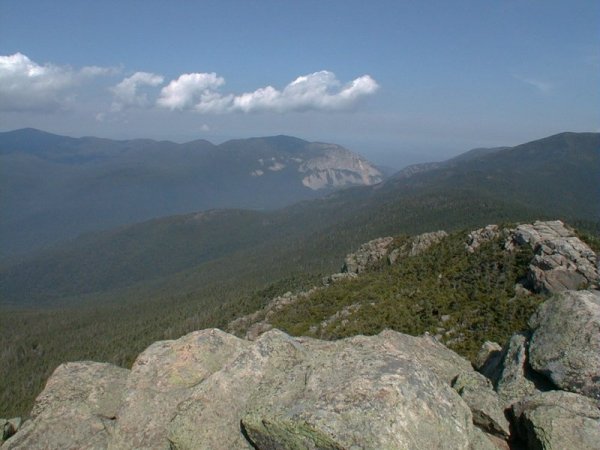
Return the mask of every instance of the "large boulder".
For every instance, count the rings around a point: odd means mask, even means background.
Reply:
[[[533,332],[529,349],[530,363],[534,370],[547,376],[557,386],[564,390],[579,393],[600,400],[600,291],[569,291],[554,296],[542,304],[529,321],[529,325]]]
[[[513,410],[518,432],[531,449],[554,450],[572,449],[583,450],[597,450],[600,446],[600,411],[597,404],[591,399],[577,394],[561,391],[550,391],[527,398],[513,405]]]
[[[293,339],[274,329],[263,334],[244,352],[224,368],[196,387],[187,400],[180,405],[175,416],[168,427],[168,437],[174,449],[253,448],[241,432],[240,421],[251,398],[264,375],[265,368],[273,355],[278,356],[277,366],[270,370],[279,371],[279,377],[284,381],[287,377],[287,369],[293,365],[298,356],[299,346]],[[274,403],[281,400],[277,398],[271,398]]]
[[[495,380],[495,387],[497,392],[505,406],[509,406],[515,402],[527,396],[539,393],[541,389],[547,388],[542,377],[532,371],[528,363],[527,347],[528,345],[528,334],[521,333],[513,335],[505,347],[501,359],[501,363],[497,366],[496,373],[492,374],[490,378]]]
[[[418,338],[387,331],[372,337],[362,336],[331,342],[305,338],[292,338],[276,329],[264,334],[232,362],[200,384],[188,400],[181,405],[176,416],[169,426],[169,440],[175,449],[210,448],[334,448],[469,448],[478,434],[473,425],[471,411],[450,386],[450,380],[471,369],[468,362],[428,337]]]
[[[109,444],[110,449],[128,449],[132,448],[155,449],[169,449],[169,443],[166,437],[166,427],[174,415],[179,404],[190,396],[193,388],[236,357],[248,346],[248,342],[217,329],[209,329],[191,333],[177,340],[156,342],[137,357],[127,381],[126,394],[118,413],[118,419]]]
[[[459,394],[472,411],[473,417],[473,422],[482,429],[491,434],[507,439],[510,435],[509,423],[504,413],[504,406],[494,390],[491,382],[484,376],[476,372],[463,372],[457,376],[452,386]]]
[[[416,256],[422,253],[428,249],[433,245],[438,243],[448,236],[447,232],[443,230],[437,230],[439,231],[430,232],[421,234],[414,237],[406,244],[406,248],[407,256]]]
[[[93,449],[106,448],[125,390],[126,381],[129,371],[110,364],[91,362],[64,363],[57,368],[49,379],[43,391],[37,398],[31,414],[31,419],[24,423],[20,430],[2,446],[2,449]]]
[[[503,350],[501,346],[498,343],[489,341],[485,341],[482,345],[473,363],[475,369],[496,384],[502,362]]]

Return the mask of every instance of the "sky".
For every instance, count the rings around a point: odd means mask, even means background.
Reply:
[[[600,131],[600,2],[596,0],[383,0],[371,2],[352,0],[169,0],[0,0],[0,131],[32,127],[59,134],[123,139],[136,138],[164,139],[181,142],[205,138],[217,144],[228,139],[285,134],[309,140],[341,144],[380,164],[398,168],[410,163],[443,159],[476,147],[514,145],[565,131]]]

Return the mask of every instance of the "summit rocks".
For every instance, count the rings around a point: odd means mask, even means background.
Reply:
[[[33,418],[12,438],[4,444],[3,449],[79,448],[213,449],[250,448],[360,448],[371,449],[390,448],[494,448],[484,432],[475,426],[470,408],[451,386],[452,379],[474,371],[468,362],[428,336],[414,337],[391,331],[370,337],[360,336],[332,342],[306,338],[293,338],[278,330],[267,331],[252,343],[216,330],[203,330],[174,341],[157,342],[140,355],[131,371],[97,363],[70,363],[59,367],[38,399]]]
[[[584,343],[576,340],[564,347],[554,335],[564,333],[568,342],[569,329],[580,328],[587,343],[600,339],[600,324],[596,309],[600,296],[596,290],[560,293],[543,304],[530,320],[531,329],[511,340],[498,361],[496,373],[487,373],[489,380],[474,370],[470,363],[428,335],[416,337],[388,330],[374,336],[359,336],[333,341],[291,336],[273,328],[250,342],[213,328],[192,333],[177,340],[156,342],[139,356],[131,371],[106,364],[88,362],[63,364],[55,371],[37,400],[31,418],[1,449],[130,449],[355,449],[494,449],[526,444],[531,448],[593,449],[599,440],[600,416],[596,394],[600,378],[597,347],[586,349]],[[556,328],[554,321],[546,319],[559,306],[564,327]],[[486,342],[486,353],[497,359],[498,348]],[[576,360],[579,376],[573,378],[568,370]],[[510,382],[515,385],[508,396],[501,392]],[[551,361],[539,361],[538,346]],[[566,363],[553,358],[553,354],[565,354]],[[532,383],[531,388],[519,389],[518,384]],[[578,352],[568,347],[580,347]]]
[[[568,291],[553,297],[543,304],[530,319],[529,324],[533,332],[529,349],[530,362],[533,369],[548,376],[554,384],[565,390],[586,395],[600,401],[600,291]]]

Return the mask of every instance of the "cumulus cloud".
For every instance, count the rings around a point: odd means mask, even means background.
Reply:
[[[281,90],[268,86],[240,95],[229,94],[223,95],[218,90],[224,83],[224,79],[213,73],[195,73],[182,75],[176,80],[171,81],[168,86],[164,87],[157,102],[159,106],[173,110],[192,110],[203,113],[213,113],[269,111],[280,112],[311,110],[341,110],[350,107],[360,98],[375,93],[379,87],[376,81],[368,75],[362,76],[345,85],[341,84],[332,72],[322,71],[298,77]]]
[[[12,55],[0,56],[0,109],[7,111],[45,111],[57,109],[65,106],[74,94],[73,89],[85,78],[107,75],[111,69],[105,69],[98,67],[85,67],[79,70],[74,70],[67,66],[59,66],[51,64],[39,64],[33,61],[25,55],[20,53],[16,53]]]
[[[170,110],[191,111],[208,114],[221,113],[285,112],[310,110],[331,111],[349,109],[360,99],[376,92],[379,86],[372,77],[366,74],[343,85],[332,72],[322,71],[300,76],[282,88],[270,86],[261,87],[253,91],[240,94],[221,92],[226,80],[215,73],[185,73],[162,87],[165,80],[162,75],[140,71],[123,79],[108,89],[113,94],[109,112],[117,113],[131,107],[144,108],[157,107]],[[49,111],[69,108],[75,105],[74,100],[87,97],[76,95],[84,93],[79,88],[97,78],[115,75],[121,70],[109,67],[89,66],[78,69],[49,63],[39,64],[20,52],[6,56],[0,56],[0,111]],[[96,116],[98,120],[105,120],[107,111]]]
[[[190,73],[183,74],[177,79],[172,81],[166,86],[162,90],[157,102],[159,106],[173,110],[196,109],[202,112],[209,112],[220,109],[223,97],[215,91],[226,81],[214,73]]]
[[[349,107],[361,97],[373,93],[378,89],[378,85],[368,74],[354,80],[350,83],[341,87],[339,82],[333,73],[326,71],[321,71],[315,73],[299,77],[280,91],[270,86],[248,93],[242,94],[234,99],[232,109],[245,112],[274,110],[279,112],[309,110],[340,110]]]
[[[146,86],[154,87],[163,83],[164,79],[161,75],[145,72],[136,72],[131,76],[124,79],[119,83],[111,88],[114,98],[111,109],[114,111],[120,111],[125,108],[130,107],[143,107],[148,105],[149,101],[146,93],[139,93],[139,87]]]

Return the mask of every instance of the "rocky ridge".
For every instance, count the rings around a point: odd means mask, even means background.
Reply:
[[[598,288],[600,281],[597,256],[592,249],[583,242],[560,220],[553,221],[537,221],[532,224],[521,224],[514,229],[502,230],[496,225],[491,225],[471,232],[466,247],[467,251],[474,252],[482,243],[500,236],[505,236],[505,247],[509,252],[517,246],[530,245],[534,252],[534,257],[530,264],[527,277],[532,291],[546,293],[553,293],[573,289],[580,289],[584,287]]]
[[[314,287],[309,290],[296,293],[288,292],[271,300],[265,307],[248,315],[236,319],[227,326],[227,330],[232,333],[243,336],[247,339],[254,340],[262,333],[274,327],[269,321],[277,312],[292,304],[306,299],[318,290],[326,289],[330,284],[357,277],[377,264],[385,261],[390,264],[395,264],[400,257],[416,256],[445,237],[447,233],[442,230],[435,232],[425,233],[406,240],[397,246],[394,237],[384,237],[375,239],[361,245],[357,252],[351,253],[346,256],[341,272],[332,274],[323,278],[323,286]],[[361,305],[350,305],[343,310],[339,311],[322,324],[321,328],[331,322],[341,318],[343,320],[353,312],[359,309]]]
[[[511,252],[522,246],[531,246],[534,255],[529,264],[526,280],[515,286],[515,293],[541,293],[547,295],[568,290],[589,288],[597,289],[600,284],[600,277],[597,257],[593,250],[576,236],[574,231],[567,227],[562,221],[537,221],[531,224],[521,224],[513,228],[502,228],[494,224],[469,232],[465,244],[465,252],[474,253],[483,244],[493,239],[502,239],[505,252]],[[232,321],[227,327],[228,331],[251,340],[256,339],[261,333],[273,328],[269,320],[278,312],[292,304],[306,300],[317,291],[325,289],[333,283],[354,278],[380,264],[402,264],[403,259],[419,255],[448,236],[447,232],[440,230],[402,239],[389,236],[375,239],[361,245],[358,250],[346,256],[341,272],[332,274],[323,278],[323,286],[316,286],[307,291],[296,293],[288,292],[271,300],[264,308]],[[338,312],[325,321],[337,319],[348,320],[350,310]],[[361,305],[351,305],[355,312]],[[318,328],[313,330],[318,336]]]
[[[597,449],[600,438],[600,301],[596,255],[559,221],[520,225],[512,230],[492,226],[472,232],[465,243],[465,252],[475,252],[486,240],[501,238],[508,253],[519,245],[532,245],[533,255],[525,282],[514,288],[553,292],[529,319],[527,330],[513,335],[504,346],[486,341],[473,365],[428,334],[418,337],[387,330],[375,336],[358,336],[332,341],[290,336],[272,327],[268,320],[270,314],[344,279],[358,277],[372,265],[398,264],[446,238],[442,231],[404,239],[383,238],[366,244],[346,260],[356,264],[354,271],[332,275],[310,291],[277,297],[264,309],[230,323],[230,330],[246,330],[246,340],[216,329],[198,331],[172,341],[157,342],[141,353],[130,370],[95,362],[66,363],[58,367],[37,399],[31,416],[11,438],[17,426],[10,425],[2,449],[72,448],[141,449],[249,448],[262,449],[334,449],[425,448],[490,449],[498,448]],[[543,282],[549,280],[573,280],[572,273],[585,277],[588,290],[574,291],[566,283]],[[347,320],[361,305],[352,303],[327,320],[333,322]],[[538,263],[548,256],[555,265]]]
[[[406,449],[472,449],[543,448],[595,449],[600,441],[599,379],[598,362],[600,338],[600,324],[595,308],[600,308],[600,291],[567,291],[555,295],[542,305],[531,320],[532,328],[523,335],[516,335],[503,349],[494,369],[484,375],[474,370],[470,363],[428,335],[416,337],[388,330],[372,337],[360,336],[333,341],[291,336],[273,329],[250,342],[216,329],[197,331],[176,340],[156,342],[139,356],[130,370],[95,362],[66,363],[58,367],[37,399],[30,419],[2,445],[2,449],[229,449],[233,448],[264,449]],[[551,321],[554,304],[564,305],[562,323],[587,323],[592,347],[576,358],[586,382],[562,383],[560,388],[553,382],[565,372],[561,364],[551,364],[539,372],[533,367],[535,346],[570,346],[569,333],[557,337]],[[496,346],[487,344],[488,358],[495,357]],[[505,386],[513,384],[510,395],[505,395]]]

